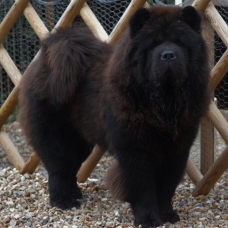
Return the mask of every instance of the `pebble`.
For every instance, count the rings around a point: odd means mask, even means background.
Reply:
[[[178,207],[181,207],[185,205],[186,204],[185,200],[181,200],[181,201],[178,205]]]
[[[10,225],[11,227],[15,227],[16,223],[16,220],[10,220]]]
[[[0,148],[0,228],[42,227],[67,228],[131,228],[135,227],[133,224],[134,219],[130,205],[113,199],[110,193],[105,187],[104,178],[107,170],[113,161],[111,157],[104,155],[99,164],[98,164],[87,182],[79,184],[82,189],[83,194],[82,205],[80,209],[74,209],[65,211],[55,208],[51,208],[49,204],[49,197],[47,189],[47,172],[41,163],[37,168],[34,174],[30,175],[29,174],[21,175],[18,172],[9,161],[1,147]],[[206,196],[192,197],[191,193],[195,186],[186,174],[183,181],[179,186],[173,199],[173,205],[180,217],[180,221],[173,225],[168,223],[160,227],[167,228],[215,228],[219,227],[228,228],[228,172],[225,172],[216,184],[213,190]],[[26,160],[32,151],[26,144],[17,122],[12,124],[4,126],[12,139],[17,141],[17,148],[24,159]]]
[[[29,227],[31,226],[31,222],[27,222],[25,223],[24,224],[26,228],[26,226]]]

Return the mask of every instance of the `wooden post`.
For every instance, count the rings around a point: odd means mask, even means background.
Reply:
[[[207,116],[206,116],[202,118],[201,122],[200,133],[201,131],[200,138],[200,169],[202,174],[205,174],[213,163],[214,163],[214,126],[211,121]],[[209,21],[207,20],[206,19],[204,15],[201,17],[203,18],[202,22],[203,32],[203,37],[207,45],[209,53],[208,52],[209,58],[209,62],[210,68],[211,70],[214,66],[214,31]],[[211,94],[211,98],[213,101],[213,91]]]
[[[206,116],[201,119],[201,123],[200,132],[201,130],[200,139],[200,169],[202,174],[205,174],[209,169],[213,163],[214,161],[214,126],[209,118]]]
[[[198,184],[194,190],[192,195],[195,196],[203,195],[207,195],[210,191],[211,189],[224,172],[228,167],[228,147],[226,147],[226,148],[211,167]]]

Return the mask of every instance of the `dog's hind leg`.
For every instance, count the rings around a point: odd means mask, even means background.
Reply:
[[[82,162],[85,160],[91,151],[91,147],[85,141],[78,133],[71,122],[68,107],[64,105],[64,106],[56,108],[55,106],[46,101],[40,101],[34,100],[31,103],[28,118],[30,137],[30,143],[41,159],[43,161],[44,165],[48,172],[48,186],[50,197],[50,201],[51,205],[63,209],[71,208],[75,206],[79,206],[79,202],[78,199],[82,197],[81,192],[76,183],[76,174],[80,167]]]
[[[76,173],[77,173],[82,163],[85,159],[85,154],[89,154],[90,149],[86,142],[82,139],[76,134],[69,135],[67,132],[68,137],[57,142],[58,138],[54,139],[48,146],[49,151],[47,151],[49,158],[44,160],[43,161],[47,170],[49,175],[48,180],[48,187],[50,195],[50,200],[51,206],[55,206],[63,209],[67,209],[75,206],[79,206],[79,200],[82,196],[81,192],[77,185]],[[58,144],[57,148],[54,144]]]

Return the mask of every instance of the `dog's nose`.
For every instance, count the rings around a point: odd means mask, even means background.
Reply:
[[[176,59],[176,55],[174,51],[163,51],[161,54],[161,60],[166,61],[171,61],[175,59]]]

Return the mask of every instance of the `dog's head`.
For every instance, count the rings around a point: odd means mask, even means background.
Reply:
[[[152,7],[149,9],[141,8],[133,15],[129,22],[130,26],[131,52],[130,50],[128,60],[135,78],[140,83],[146,83],[151,82],[160,85],[165,84],[175,86],[180,86],[188,77],[192,77],[193,73],[200,71],[202,65],[205,58],[205,46],[201,34],[201,18],[197,11],[192,7],[190,6],[183,8],[176,6],[161,6],[157,7]]]

